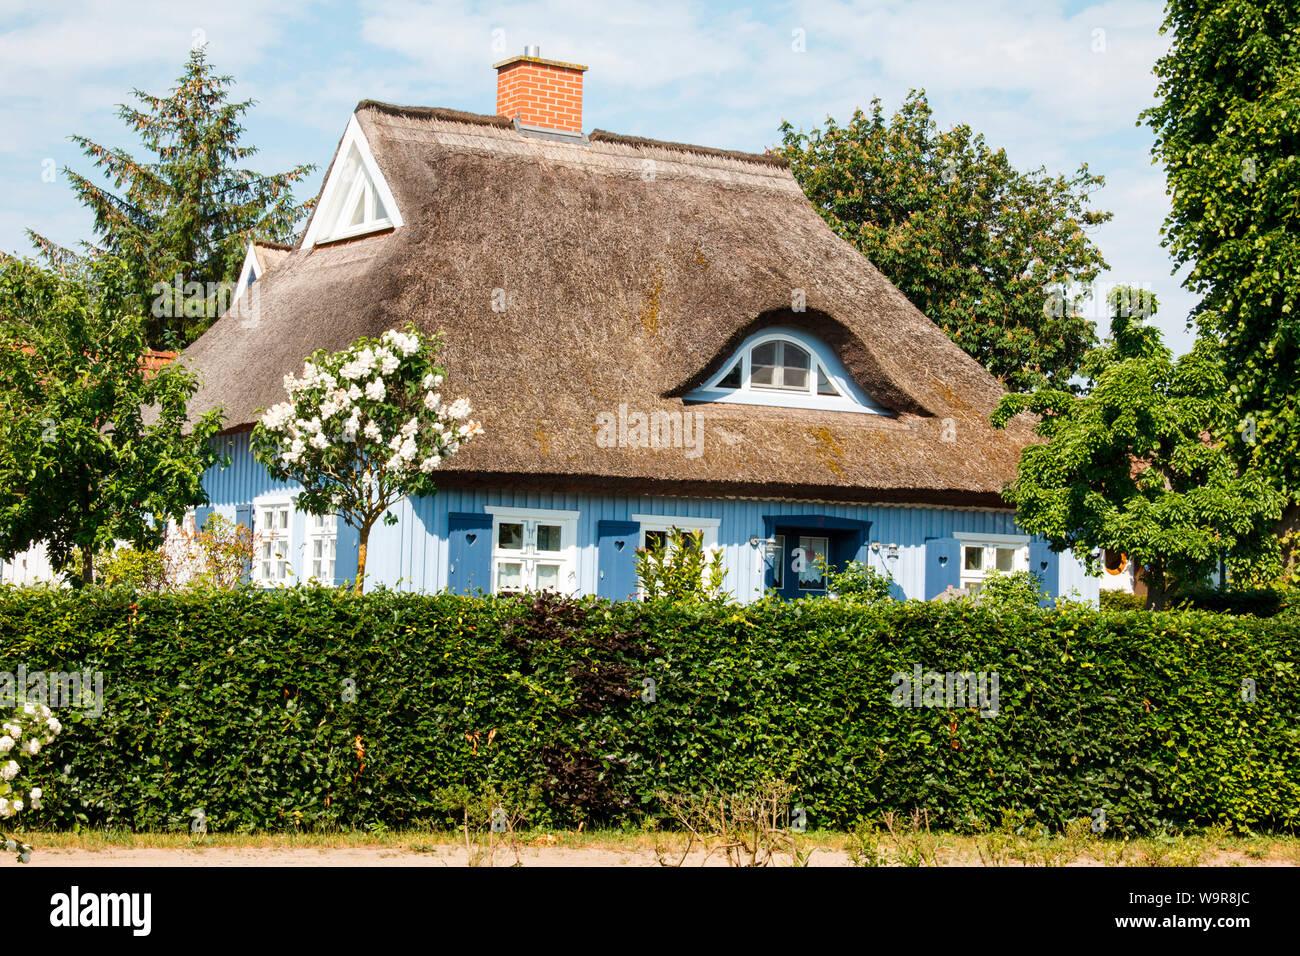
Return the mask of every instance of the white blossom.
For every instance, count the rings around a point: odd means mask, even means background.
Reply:
[[[0,736],[0,752],[7,752],[11,751],[15,744],[15,740],[7,734],[3,736]]]
[[[465,398],[461,398],[454,401],[448,410],[448,414],[453,418],[457,420],[466,418],[471,413],[471,408],[469,403]]]
[[[436,412],[441,404],[441,398],[440,393],[430,392],[426,392],[424,399],[424,406],[430,411]]]
[[[375,422],[371,421],[364,426],[364,434],[373,441],[381,441],[382,437],[381,432],[378,426]]]
[[[427,474],[431,472],[438,467],[440,462],[439,458],[435,455],[426,458],[421,462],[420,467],[421,472]]]
[[[330,443],[324,434],[319,432],[314,435],[310,441],[311,445],[319,450],[323,450],[329,447]]]
[[[11,781],[16,777],[19,771],[19,765],[15,760],[10,760],[0,767],[0,778],[6,781]]]
[[[369,382],[365,387],[365,394],[367,398],[373,401],[381,401],[385,398],[386,390],[384,383],[382,379],[376,378]]]

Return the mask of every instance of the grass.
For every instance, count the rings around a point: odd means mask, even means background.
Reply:
[[[1201,865],[1300,865],[1300,838],[1290,835],[1232,835],[1214,828],[1200,833],[1150,837],[1128,841],[1097,838],[1088,833],[1025,836],[1002,830],[980,835],[963,835],[906,824],[852,832],[811,831],[794,836],[799,849],[817,857],[856,858],[860,863],[891,866],[968,865],[1048,866],[1061,865],[1192,866]],[[133,848],[189,850],[226,849],[323,850],[353,848],[419,853],[435,852],[464,845],[464,835],[457,830],[425,830],[270,833],[209,833],[198,837],[187,832],[134,833],[125,831],[31,832],[16,834],[42,850],[102,851]],[[673,850],[686,846],[685,834],[647,830],[536,831],[517,832],[515,841],[522,847],[607,850],[652,855],[657,847]]]

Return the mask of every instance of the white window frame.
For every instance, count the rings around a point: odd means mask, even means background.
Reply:
[[[332,585],[336,578],[337,566],[338,516],[334,514],[322,516],[305,514],[304,577],[308,580],[315,580],[324,585]],[[316,542],[322,543],[322,556],[319,560],[323,563],[328,561],[329,574],[323,577],[314,574],[313,569],[317,559],[314,554]],[[323,553],[328,549],[328,557]]]
[[[996,567],[996,553],[999,548],[1015,548],[1012,570],[1008,573],[1029,572],[1029,536],[1010,534],[957,532],[953,535],[958,541],[959,587],[975,593]],[[967,571],[966,566],[966,548],[983,547],[980,571]]]
[[[880,415],[890,415],[888,411],[871,399],[851,378],[837,356],[823,343],[796,328],[774,327],[750,335],[713,376],[684,397],[687,402],[712,402],[827,410]],[[805,390],[752,384],[752,353],[755,348],[773,342],[791,343],[810,355],[809,382]],[[741,384],[734,389],[719,385],[739,362],[741,367]],[[839,394],[832,396],[818,394],[819,370]]]
[[[258,586],[266,588],[291,586],[293,579],[293,533],[296,503],[291,495],[260,496],[253,500],[254,545],[253,580]],[[263,547],[268,541],[268,529],[263,517],[266,509],[286,510],[285,528],[281,529],[270,529],[270,541],[283,540],[285,544],[283,558],[285,574],[283,578],[274,577],[268,578],[263,575]]]
[[[401,227],[404,222],[391,191],[376,162],[367,140],[354,114],[350,120],[315,212],[303,240],[304,247]],[[356,225],[342,225],[343,217],[348,216],[363,193],[366,201],[366,219]],[[377,203],[382,205],[385,215],[381,217],[375,215]]]
[[[536,563],[559,564],[559,593],[574,595],[578,589],[578,555],[577,536],[579,511],[514,507],[510,506],[486,506],[484,510],[493,517],[491,537],[491,593],[500,594],[498,581],[500,564],[504,562],[521,562],[524,566],[521,570],[525,580],[524,591],[535,590]],[[537,552],[536,547],[536,527],[538,523],[560,525],[561,547],[558,552]],[[504,523],[524,523],[523,547],[519,550],[499,548],[500,525]]]

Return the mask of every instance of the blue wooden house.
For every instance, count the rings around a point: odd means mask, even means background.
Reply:
[[[302,242],[270,264],[257,257],[232,308],[182,356],[205,382],[191,409],[225,408],[230,465],[206,476],[212,508],[252,528],[258,545],[253,578],[270,587],[304,579],[343,582],[356,575],[356,536],[343,522],[306,515],[295,507],[295,487],[274,482],[249,454],[249,433],[261,410],[283,398],[282,379],[317,348],[334,349],[409,321],[441,335],[448,394],[468,397],[486,432],[445,464],[437,496],[402,502],[393,525],[376,527],[370,546],[367,583],[406,589],[501,592],[543,588],[622,599],[635,596],[634,552],[672,527],[701,531],[705,546],[723,552],[728,591],[745,601],[772,587],[791,598],[825,591],[811,558],[863,561],[891,576],[901,597],[931,598],[951,588],[976,589],[991,571],[1033,570],[1049,592],[1095,599],[1098,585],[1075,562],[1021,531],[1001,494],[1031,433],[1027,419],[996,431],[987,423],[1001,386],[817,215],[782,159],[580,129],[582,67],[529,55],[499,63],[498,116],[361,102],[348,122]]]

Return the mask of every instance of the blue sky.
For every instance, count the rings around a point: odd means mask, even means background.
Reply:
[[[777,143],[782,119],[807,129],[830,115],[843,119],[878,95],[892,111],[911,88],[926,88],[940,124],[968,123],[1019,165],[1069,173],[1084,162],[1108,179],[1095,204],[1116,214],[1095,236],[1112,269],[1102,280],[1150,287],[1162,301],[1159,322],[1176,351],[1190,347],[1185,318],[1196,300],[1180,288],[1158,234],[1168,206],[1162,170],[1150,163],[1151,132],[1135,123],[1156,89],[1150,69],[1169,43],[1158,33],[1164,4],[1146,0],[1100,3],[1023,0],[756,3],[734,5],[652,0],[549,0],[446,4],[410,0],[178,2],[167,0],[0,0],[0,182],[8,199],[0,210],[0,250],[27,252],[27,226],[68,245],[90,235],[91,220],[61,178],[47,183],[41,173],[50,165],[88,171],[88,164],[66,137],[71,133],[138,150],[113,113],[133,86],[158,94],[170,87],[195,39],[205,39],[214,65],[237,78],[235,96],[259,101],[247,118],[247,141],[262,148],[252,166],[274,172],[303,161],[318,164],[314,192],[356,102],[365,98],[491,113],[495,108],[494,62],[532,42],[547,56],[586,64],[584,127],[756,152]],[[795,31],[802,31],[805,50],[795,50]]]

